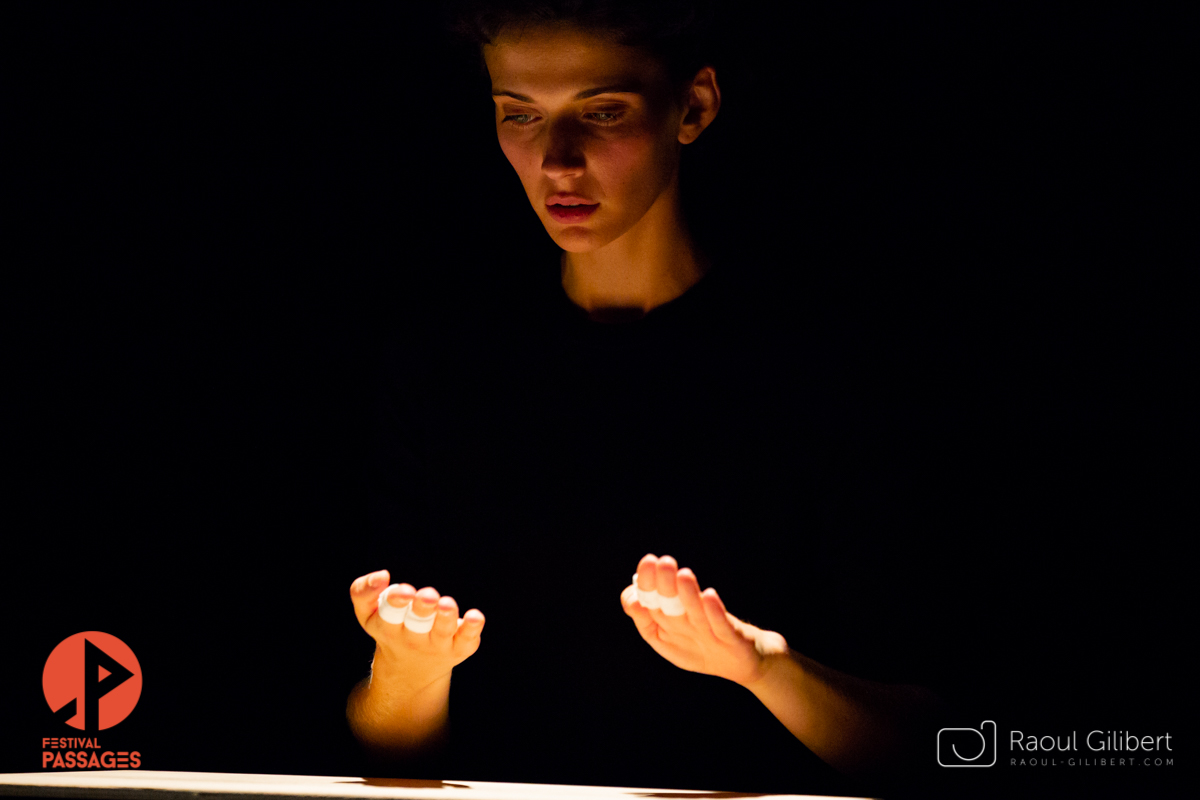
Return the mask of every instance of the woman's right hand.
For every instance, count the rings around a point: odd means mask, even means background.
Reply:
[[[386,672],[395,690],[415,693],[444,677],[448,677],[453,667],[477,652],[485,619],[479,609],[472,609],[459,619],[457,602],[451,597],[439,595],[433,587],[426,587],[417,592],[411,584],[403,583],[393,588],[384,602],[399,608],[412,601],[411,613],[424,617],[437,612],[432,629],[424,633],[415,633],[402,624],[394,624],[384,621],[378,613],[379,596],[389,584],[389,574],[386,569],[358,577],[351,585],[351,597],[360,626],[377,642],[374,672]]]

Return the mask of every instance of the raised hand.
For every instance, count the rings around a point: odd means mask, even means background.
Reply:
[[[729,614],[715,589],[709,588],[701,592],[698,581],[690,569],[679,569],[676,560],[667,554],[660,558],[648,553],[638,564],[636,585],[632,584],[621,593],[622,607],[634,621],[640,635],[658,653],[673,664],[687,670],[722,677],[748,687],[764,677],[773,660],[788,654],[788,646],[783,636],[746,623]],[[647,591],[657,591],[663,598],[678,598],[682,603],[684,614],[672,617],[659,609],[647,609],[638,602],[637,588]]]
[[[380,668],[379,660],[385,660],[389,678],[395,680],[400,688],[417,691],[450,673],[451,669],[477,652],[485,619],[479,609],[472,609],[459,619],[457,602],[451,597],[440,595],[432,586],[417,591],[411,584],[403,583],[393,587],[384,601],[398,609],[412,602],[409,613],[421,616],[436,614],[431,631],[418,633],[401,624],[392,624],[382,619],[378,610],[379,595],[388,587],[389,574],[386,569],[357,578],[352,584],[350,593],[356,616],[361,626],[377,642],[376,669]]]

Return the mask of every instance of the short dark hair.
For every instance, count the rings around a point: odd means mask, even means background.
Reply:
[[[716,0],[459,0],[451,9],[449,23],[451,30],[463,38],[479,46],[492,43],[504,30],[544,23],[569,23],[582,29],[608,33],[620,44],[643,48],[664,65],[672,82],[682,84],[690,80],[700,68],[711,62],[709,35],[716,9]]]

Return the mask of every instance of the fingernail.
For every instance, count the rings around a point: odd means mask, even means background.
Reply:
[[[379,573],[375,573],[369,576],[367,582],[368,586],[372,587],[372,588],[377,586],[383,581],[383,576],[381,572]]]

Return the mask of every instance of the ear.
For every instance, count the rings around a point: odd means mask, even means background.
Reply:
[[[702,131],[713,121],[720,107],[720,92],[714,67],[706,66],[699,70],[688,88],[685,100],[685,112],[678,131],[678,141],[683,144],[689,144],[697,139]]]

